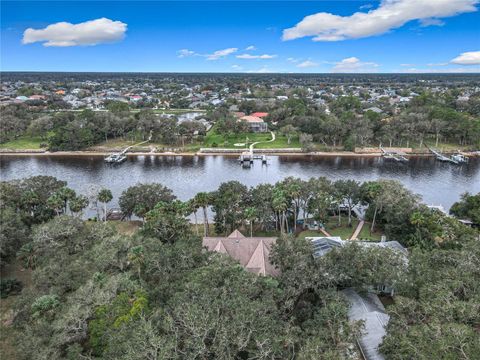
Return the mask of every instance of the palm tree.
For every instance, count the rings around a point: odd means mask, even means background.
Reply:
[[[54,210],[57,216],[59,216],[61,212],[64,207],[64,201],[60,195],[56,193],[55,193],[47,199],[47,206],[53,210]]]
[[[195,197],[194,200],[197,205],[197,206],[201,207],[203,211],[204,229],[204,236],[208,236],[208,232],[209,227],[207,209],[210,204],[211,200],[210,194],[206,192],[198,192]]]
[[[188,204],[189,211],[194,214],[195,226],[196,234],[199,235],[198,226],[197,212],[199,208],[199,206],[197,202],[195,197],[189,201]]]
[[[286,228],[287,233],[288,231],[288,224],[287,224],[285,211],[287,210],[286,198],[283,191],[279,190],[280,191],[274,191],[272,206],[278,217],[280,221],[280,230],[283,235],[284,231],[284,226],[287,225]]]
[[[56,192],[61,199],[62,199],[64,203],[63,208],[63,212],[66,213],[67,209],[67,203],[74,198],[75,198],[76,194],[74,190],[67,187],[63,187]]]
[[[71,199],[69,204],[70,210],[73,214],[77,214],[81,216],[81,211],[87,207],[89,203],[88,198],[82,195],[79,195],[72,199]]]
[[[102,203],[104,204],[104,220],[106,223],[107,219],[107,203],[111,201],[113,198],[113,196],[110,190],[105,188],[101,190],[100,190],[97,196],[97,200]]]
[[[245,209],[244,214],[247,221],[248,219],[250,226],[250,237],[253,237],[253,223],[257,216],[257,212],[255,207],[249,207]]]

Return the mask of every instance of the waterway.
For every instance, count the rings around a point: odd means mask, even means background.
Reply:
[[[469,163],[461,166],[438,162],[432,157],[412,157],[407,165],[372,157],[269,156],[269,164],[265,167],[259,160],[249,169],[242,168],[238,162],[237,157],[221,156],[130,156],[126,162],[120,165],[106,165],[101,156],[65,156],[53,155],[51,156],[0,156],[1,180],[19,179],[36,175],[49,175],[67,181],[69,186],[80,193],[85,193],[90,184],[97,184],[111,189],[114,198],[110,206],[115,208],[122,191],[137,183],[145,183],[158,182],[172,189],[176,196],[183,200],[190,199],[196,192],[216,190],[222,182],[237,180],[248,186],[252,186],[262,183],[274,183],[288,176],[306,178],[324,176],[332,180],[343,179],[353,179],[361,182],[383,178],[398,180],[413,192],[421,195],[425,203],[432,205],[441,205],[447,210],[466,191],[473,193],[480,192],[480,158],[472,158]]]

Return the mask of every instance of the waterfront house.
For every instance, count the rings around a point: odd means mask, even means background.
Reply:
[[[248,271],[260,275],[268,275],[273,276],[278,275],[279,271],[270,263],[269,258],[271,247],[276,241],[276,237],[245,237],[240,231],[236,230],[227,237],[204,237],[202,243],[208,250],[218,252],[227,255],[236,260]]]
[[[243,121],[247,122],[249,127],[250,131],[255,132],[264,132],[268,131],[268,127],[267,123],[264,122],[262,118],[250,115],[246,116],[244,116],[239,119],[239,121]]]

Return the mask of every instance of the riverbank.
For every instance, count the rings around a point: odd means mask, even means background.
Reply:
[[[255,154],[262,154],[274,156],[308,156],[331,157],[381,157],[383,153],[379,151],[373,152],[332,151],[326,151],[304,152],[299,149],[254,149]],[[0,149],[0,156],[70,156],[74,157],[79,156],[106,156],[115,151],[93,151],[89,150],[75,151],[62,151],[52,152],[40,149],[24,149],[20,150],[12,149]],[[194,152],[181,151],[177,152],[169,152],[133,151],[126,154],[128,156],[239,156],[245,149],[219,149],[204,149]],[[420,152],[409,152],[406,156],[425,157],[431,157],[433,154],[424,151]],[[480,151],[474,151],[472,152],[462,152],[465,156],[472,157],[476,157],[480,156]],[[444,154],[453,154],[454,152]]]

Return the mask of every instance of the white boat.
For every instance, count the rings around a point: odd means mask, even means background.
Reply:
[[[455,154],[451,156],[451,159],[457,163],[467,163],[469,158],[461,154]]]
[[[117,164],[122,163],[127,160],[127,156],[121,153],[113,153],[115,154],[111,154],[104,159],[107,163]]]

